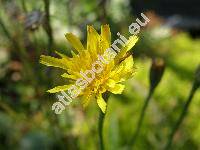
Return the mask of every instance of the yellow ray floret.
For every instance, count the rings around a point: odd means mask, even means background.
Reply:
[[[77,37],[71,33],[67,33],[65,36],[73,48],[75,49],[76,53],[72,51],[72,57],[69,57],[56,51],[56,53],[62,58],[56,58],[49,56],[41,55],[40,59],[40,63],[49,66],[57,67],[65,70],[67,72],[60,76],[71,81],[69,84],[58,86],[51,89],[47,92],[54,93],[64,91],[71,90],[72,95],[69,95],[73,98],[80,96],[82,97],[84,106],[88,105],[91,99],[95,97],[98,105],[102,111],[102,112],[106,113],[106,103],[102,96],[102,94],[108,91],[114,94],[120,94],[124,91],[124,86],[122,82],[126,80],[131,77],[135,71],[132,55],[128,56],[126,55],[129,50],[133,47],[138,40],[137,36],[131,36],[124,45],[120,45],[120,51],[114,50],[111,44],[111,34],[110,30],[109,25],[101,25],[101,35],[91,26],[87,26],[87,44],[86,48]],[[90,76],[88,76],[88,79],[81,74],[81,72],[86,74],[87,71],[90,72]],[[70,86],[75,84],[80,86],[73,86],[73,92]]]

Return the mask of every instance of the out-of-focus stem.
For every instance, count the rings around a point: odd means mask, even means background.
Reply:
[[[132,138],[131,137],[130,145],[132,145],[133,146],[136,142],[138,136],[144,119],[147,108],[149,104],[151,98],[154,92],[154,91],[160,82],[164,73],[165,68],[165,64],[163,60],[158,58],[152,60],[152,64],[150,70],[149,78],[150,84],[149,92],[144,104],[140,115],[139,120],[137,124],[136,130]]]
[[[2,30],[7,38],[8,38],[8,40],[12,42],[13,47],[18,48],[18,45],[15,40],[14,40],[9,32],[6,27],[2,19],[0,17],[0,26],[2,29]]]
[[[107,0],[101,0],[99,4],[99,5],[101,9],[99,10],[101,10],[100,14],[100,18],[101,22],[106,23],[107,23],[107,15],[106,8]]]
[[[48,55],[51,55],[52,53],[52,47],[54,42],[53,33],[53,32],[51,24],[50,9],[50,0],[42,0],[44,1],[45,13],[45,21],[44,28],[47,34],[48,38]],[[50,75],[47,81],[50,87],[51,85],[52,87],[52,79],[51,70],[47,69],[47,70],[46,74]]]
[[[27,13],[27,8],[25,2],[25,0],[21,0],[22,7],[25,13]]]
[[[180,126],[187,114],[188,109],[192,101],[192,99],[198,87],[197,87],[194,83],[188,98],[185,104],[182,112],[181,113],[181,114],[178,119],[176,123],[173,127],[171,132],[168,138],[168,141],[166,145],[165,150],[166,150],[170,149],[173,139],[173,138],[175,134],[179,128]]]
[[[4,109],[9,115],[14,116],[15,116],[16,113],[5,103],[1,100],[0,103],[0,108]]]
[[[49,54],[53,53],[52,52],[52,46],[54,41],[53,36],[52,28],[51,24],[50,11],[50,0],[44,0],[45,8],[45,17],[46,15],[45,24],[45,29],[48,36],[48,46]]]
[[[145,115],[147,108],[148,105],[153,94],[154,90],[155,89],[150,88],[148,95],[145,100],[145,102],[142,108],[142,110],[138,121],[136,130],[131,140],[131,145],[133,146],[136,142],[138,136],[141,128],[142,126],[142,125]]]

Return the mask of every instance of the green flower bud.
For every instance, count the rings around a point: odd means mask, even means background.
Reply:
[[[150,86],[151,90],[154,90],[157,86],[161,80],[162,77],[164,73],[165,67],[165,63],[163,59],[159,58],[156,58],[152,60],[152,64],[150,70]]]

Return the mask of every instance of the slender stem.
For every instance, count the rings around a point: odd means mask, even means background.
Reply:
[[[105,116],[104,112],[103,114],[101,110],[100,109],[99,116],[99,122],[98,126],[99,138],[99,146],[100,150],[104,150],[103,136],[103,125]]]
[[[142,126],[142,125],[145,115],[147,108],[148,105],[153,94],[153,90],[154,91],[151,87],[148,94],[148,97],[147,95],[146,99],[141,112],[138,123],[137,122],[137,127],[135,132],[131,140],[131,145],[133,146],[136,142],[138,136],[141,128]]]
[[[194,84],[192,88],[188,98],[185,104],[182,112],[178,119],[178,120],[172,129],[172,130],[168,138],[168,141],[166,145],[165,150],[166,150],[170,149],[173,139],[174,136],[180,126],[187,114],[188,109],[191,103],[191,102],[196,90],[197,90],[198,87]]]

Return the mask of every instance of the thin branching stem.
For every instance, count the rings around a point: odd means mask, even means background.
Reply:
[[[136,130],[132,138],[131,139],[131,145],[133,146],[136,142],[138,136],[140,132],[140,130],[142,126],[143,121],[145,116],[146,111],[149,104],[149,103],[154,91],[153,88],[150,88],[149,92],[146,98],[143,106],[142,109],[140,116],[138,121]]]
[[[192,101],[193,95],[194,97],[195,91],[196,91],[198,87],[194,84],[191,90],[188,98],[183,108],[183,112],[182,110],[181,114],[178,119],[175,125],[174,125],[168,138],[168,141],[166,145],[165,150],[171,149],[170,148],[172,144],[173,138],[175,134],[179,128],[181,124],[186,116],[188,111],[188,109]]]

